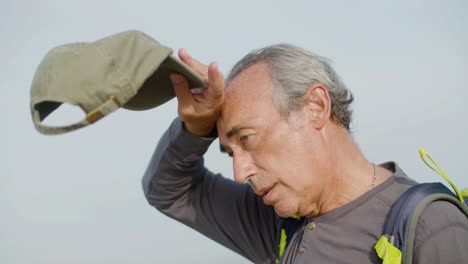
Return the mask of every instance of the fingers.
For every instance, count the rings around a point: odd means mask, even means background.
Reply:
[[[223,75],[219,70],[217,62],[213,62],[208,66],[203,64],[192,58],[184,49],[179,49],[179,58],[196,72],[202,76],[208,84],[208,88],[203,90],[195,89],[190,90],[188,81],[183,75],[176,73],[171,73],[170,76],[179,105],[178,110],[180,119],[184,122],[186,129],[195,135],[202,136],[208,135],[212,130],[221,112],[221,108],[224,101],[224,89],[225,85]]]
[[[218,98],[222,96],[224,92],[225,85],[224,80],[224,78],[222,74],[219,70],[218,68],[218,64],[215,62],[211,62],[208,68],[208,74],[209,86],[210,94],[212,94],[214,98]]]
[[[178,55],[181,60],[198,73],[202,76],[209,85],[208,90],[209,101],[212,100],[218,100],[222,99],[224,92],[225,84],[223,74],[219,71],[217,62],[213,62],[208,66],[201,63],[195,59],[191,57],[185,49],[179,49]],[[195,98],[199,98],[196,95]]]
[[[179,105],[186,105],[191,104],[193,100],[192,93],[190,90],[188,81],[187,80],[183,75],[176,73],[171,73],[169,76],[172,82],[172,83]]]
[[[179,49],[178,55],[181,60],[198,73],[204,78],[206,79],[208,76],[207,77],[208,68],[206,65],[201,63],[195,59],[190,56],[185,49]]]

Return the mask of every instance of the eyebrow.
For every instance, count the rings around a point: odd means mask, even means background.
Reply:
[[[236,134],[243,129],[245,128],[243,127],[236,126],[234,127],[229,131],[225,134],[227,138],[230,138]]]
[[[243,129],[244,129],[244,127],[236,126],[235,125],[232,129],[225,134],[227,138],[231,138]],[[227,149],[224,145],[220,144],[220,151],[223,153],[228,153]]]

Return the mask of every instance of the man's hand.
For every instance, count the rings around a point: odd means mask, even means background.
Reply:
[[[178,102],[178,113],[180,118],[185,124],[186,129],[193,134],[199,136],[207,136],[213,129],[221,111],[221,107],[224,101],[224,96],[225,82],[222,74],[218,69],[218,64],[214,61],[207,66],[192,58],[184,49],[180,49],[178,53],[180,59],[195,71],[203,77],[208,84],[208,88],[200,91],[190,89],[188,81],[183,75],[176,73],[171,73],[170,78],[172,82]]]

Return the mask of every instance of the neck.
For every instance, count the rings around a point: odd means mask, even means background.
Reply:
[[[314,216],[318,216],[344,205],[356,199],[374,187],[386,180],[392,174],[383,168],[376,167],[376,177],[374,182],[374,165],[366,159],[348,132],[344,129],[337,127],[330,129],[329,134],[325,139],[325,145],[328,150],[328,154],[325,171],[327,172],[325,176],[324,186],[322,189],[317,201]]]

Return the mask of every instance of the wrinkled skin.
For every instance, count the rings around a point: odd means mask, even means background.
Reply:
[[[283,116],[274,105],[271,94],[273,86],[265,64],[261,63],[254,64],[237,75],[227,87],[216,63],[212,62],[209,66],[202,64],[189,56],[184,50],[179,50],[179,58],[204,77],[209,87],[201,93],[193,93],[189,88],[187,80],[180,74],[170,74],[179,104],[179,116],[188,131],[197,136],[208,136],[216,125],[222,149],[233,157],[234,179],[240,183],[249,182],[257,195],[262,195],[265,204],[273,206],[277,214],[283,217],[294,215],[314,217],[324,214],[353,200],[366,192],[373,183],[374,167],[362,154],[345,128],[334,122],[331,117],[331,102],[327,89],[320,84],[312,84],[304,95],[305,105],[300,109]],[[377,166],[376,186],[391,176],[391,172]]]
[[[309,108],[290,113],[287,118],[281,115],[277,108],[273,105],[271,97],[272,85],[265,64],[256,64],[238,75],[230,84],[226,92],[226,98],[221,115],[217,123],[220,141],[222,146],[233,158],[234,177],[237,182],[250,182],[257,195],[263,195],[265,204],[272,205],[278,215],[285,217],[295,214],[306,215],[313,211],[314,202],[320,192],[320,186],[324,185],[325,177],[317,176],[321,169],[317,164],[325,164],[323,157],[325,153],[311,152],[310,148],[323,149],[320,145],[324,143],[311,127]]]

